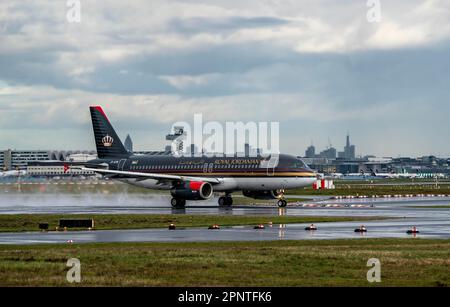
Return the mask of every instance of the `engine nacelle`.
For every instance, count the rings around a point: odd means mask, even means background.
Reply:
[[[192,181],[190,182],[186,182],[171,189],[171,193],[172,197],[177,198],[188,200],[205,200],[211,198],[213,194],[213,188],[211,184],[207,182],[196,182]]]
[[[278,199],[283,194],[282,191],[278,190],[255,191],[254,191],[244,190],[243,193],[244,196],[256,199],[266,200],[273,199]]]

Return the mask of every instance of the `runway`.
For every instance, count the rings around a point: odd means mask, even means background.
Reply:
[[[204,202],[188,202],[186,209],[172,209],[168,203],[168,197],[160,194],[100,194],[4,194],[0,196],[0,214],[36,214],[40,213],[67,214],[155,214],[260,215],[269,217],[276,215],[321,216],[361,216],[391,217],[394,219],[378,221],[326,223],[318,224],[318,231],[310,232],[304,230],[305,224],[274,225],[263,230],[254,230],[252,226],[240,227],[228,227],[217,230],[208,230],[204,228],[190,228],[173,230],[163,229],[60,232],[0,233],[0,244],[67,243],[70,239],[75,243],[104,242],[182,242],[205,241],[237,241],[287,240],[392,237],[399,238],[412,238],[405,232],[413,226],[417,226],[420,231],[419,238],[450,238],[450,208],[431,208],[435,206],[450,206],[450,198],[430,198],[375,199],[321,200],[311,201],[306,204],[315,207],[306,207],[304,203],[290,203],[287,208],[280,209],[275,205],[239,205],[239,197],[235,198],[235,205],[230,208],[220,208],[214,199]],[[353,232],[362,222],[367,226],[368,232],[362,235]]]
[[[196,242],[219,241],[251,241],[284,240],[329,239],[377,238],[450,238],[450,222],[444,221],[417,221],[409,219],[403,220],[383,221],[363,222],[368,229],[368,233],[355,233],[353,229],[362,223],[355,222],[346,222],[318,224],[318,231],[305,231],[306,224],[292,224],[267,226],[263,229],[256,230],[249,226],[226,227],[218,230],[209,230],[205,228],[180,228],[176,230],[160,229],[119,230],[53,232],[43,233],[36,232],[18,233],[0,233],[0,244],[21,244],[68,243],[132,242]],[[413,236],[405,233],[414,224],[422,233]]]
[[[0,214],[191,214],[214,215],[220,214],[241,215],[265,215],[269,216],[278,215],[333,216],[379,216],[419,218],[434,218],[445,217],[450,220],[450,198],[432,198],[434,197],[387,199],[379,198],[375,199],[317,200],[305,203],[315,207],[306,207],[304,203],[290,203],[286,209],[279,209],[273,201],[273,205],[239,205],[240,197],[234,197],[234,205],[230,208],[222,208],[218,206],[216,198],[205,201],[188,201],[185,209],[172,209],[169,203],[170,198],[162,194],[123,194],[119,193],[105,194],[100,193],[72,194],[46,194],[0,194]],[[444,206],[449,205],[449,209],[427,208],[415,208],[419,206]],[[296,197],[286,196],[290,198]]]

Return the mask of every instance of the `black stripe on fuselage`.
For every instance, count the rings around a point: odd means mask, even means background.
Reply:
[[[282,177],[315,177],[314,172],[310,169],[299,159],[293,156],[280,154],[278,165],[274,167],[264,168],[260,166],[264,158],[260,156],[256,157],[177,157],[168,155],[160,156],[138,155],[131,156],[129,159],[113,159],[106,161],[97,161],[100,162],[107,162],[111,169],[134,172],[145,173],[165,174],[219,177],[265,177],[269,176]]]

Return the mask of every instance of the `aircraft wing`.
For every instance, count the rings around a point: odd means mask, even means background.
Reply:
[[[92,171],[104,175],[115,175],[119,177],[126,178],[132,178],[145,179],[145,178],[158,180],[179,181],[201,181],[208,182],[212,184],[219,184],[221,181],[217,178],[207,177],[185,176],[164,174],[146,173],[136,172],[122,171],[102,169],[88,168],[80,168],[86,171]]]

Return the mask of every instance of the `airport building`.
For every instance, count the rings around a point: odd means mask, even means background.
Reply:
[[[10,149],[2,151],[2,157],[1,161],[2,163],[1,168],[6,171],[20,169],[26,169],[28,162],[37,161],[46,161],[50,160],[48,151],[32,150],[11,150]]]
[[[44,165],[40,162],[35,161],[33,162],[29,162],[26,169],[28,176],[35,176],[39,177],[44,176],[46,177],[51,176],[92,176],[96,174],[91,171],[86,171],[74,168],[65,169],[65,167],[58,161],[53,162],[51,161],[45,163]]]
[[[6,171],[13,170],[26,170],[28,165],[35,162],[65,161],[73,161],[84,162],[96,157],[96,151],[83,151],[79,150],[71,151],[58,151],[36,150],[13,150],[9,149],[7,150],[0,150],[0,170]]]
[[[404,158],[382,158],[370,156],[360,158],[350,159],[336,158],[338,159],[318,158],[302,158],[312,169],[320,173],[328,174],[339,173],[344,175],[351,174],[382,174],[410,174],[425,178],[432,178],[441,176],[450,177],[450,159],[442,159],[434,157]]]
[[[6,171],[6,169],[4,165],[5,165],[4,161],[4,157],[5,155],[4,151],[0,151],[0,171]]]

